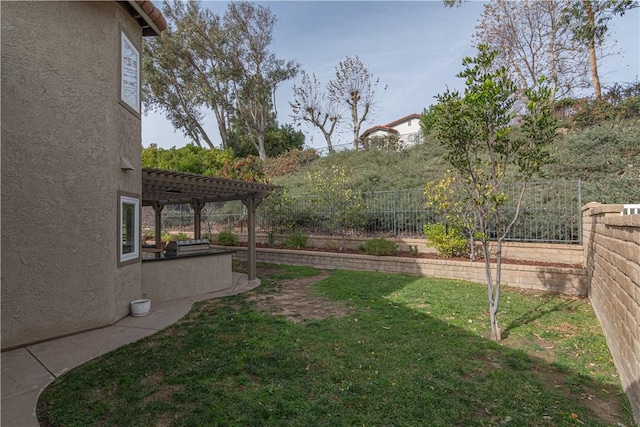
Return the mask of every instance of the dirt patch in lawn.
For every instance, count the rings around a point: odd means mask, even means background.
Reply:
[[[255,292],[248,294],[248,300],[254,301],[259,309],[276,316],[283,316],[294,323],[300,323],[334,317],[348,316],[354,310],[341,302],[328,300],[314,294],[311,287],[329,276],[331,272],[323,272],[318,275],[304,278],[285,280],[279,280],[276,291],[266,294]]]

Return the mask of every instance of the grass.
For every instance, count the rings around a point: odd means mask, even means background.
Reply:
[[[507,336],[501,345],[487,340],[486,289],[481,285],[459,281],[364,272],[336,271],[312,288],[319,297],[344,302],[354,309],[349,316],[296,324],[262,312],[243,295],[199,303],[178,323],[150,337],[117,350],[65,374],[45,390],[37,406],[42,426],[134,425],[337,426],[602,426],[633,422],[598,324],[587,301],[544,294],[504,291],[500,319]],[[270,294],[286,280],[318,274],[313,268],[261,265],[263,284],[257,291]]]

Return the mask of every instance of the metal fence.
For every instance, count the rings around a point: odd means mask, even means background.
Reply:
[[[283,233],[294,231],[310,234],[352,234],[378,236],[422,237],[424,224],[447,222],[442,213],[426,207],[428,200],[423,188],[359,193],[347,200],[337,201],[328,200],[316,195],[296,197],[286,197],[276,192],[269,197],[257,208],[257,231]],[[507,240],[516,241],[555,242],[576,243],[581,242],[581,198],[580,181],[530,182],[523,201],[519,218],[507,236]],[[202,232],[213,234],[223,229],[231,229],[241,232],[246,230],[246,208],[238,201],[219,203],[208,203],[202,212]],[[193,216],[188,207],[168,207],[163,212],[163,227],[185,230],[192,229]],[[515,210],[515,205],[520,185],[505,185],[504,190],[508,200],[500,210],[504,218],[511,218]],[[492,227],[491,232],[492,236],[498,235],[498,230]]]

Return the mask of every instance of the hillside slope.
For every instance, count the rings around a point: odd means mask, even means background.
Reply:
[[[640,120],[620,122],[606,122],[581,130],[572,130],[558,138],[552,148],[552,153],[555,163],[546,168],[545,173],[537,180],[582,180],[582,202],[596,201],[607,203],[640,203]],[[436,141],[426,138],[425,143],[401,152],[371,151],[347,151],[320,158],[294,174],[273,178],[273,183],[287,188],[292,196],[312,193],[312,186],[308,177],[309,172],[329,170],[333,167],[344,168],[352,172],[355,185],[360,191],[380,191],[396,189],[422,188],[428,181],[440,179],[449,167],[442,157],[444,151]]]

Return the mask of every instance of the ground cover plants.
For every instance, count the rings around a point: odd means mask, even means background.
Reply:
[[[506,333],[501,344],[490,341],[485,286],[468,282],[367,272],[319,271],[309,267],[258,265],[262,285],[250,293],[198,303],[180,322],[150,337],[117,350],[65,374],[44,391],[38,405],[39,422],[44,426],[104,425],[371,426],[580,426],[632,425],[630,414],[601,331],[587,300],[505,289],[500,317]]]

